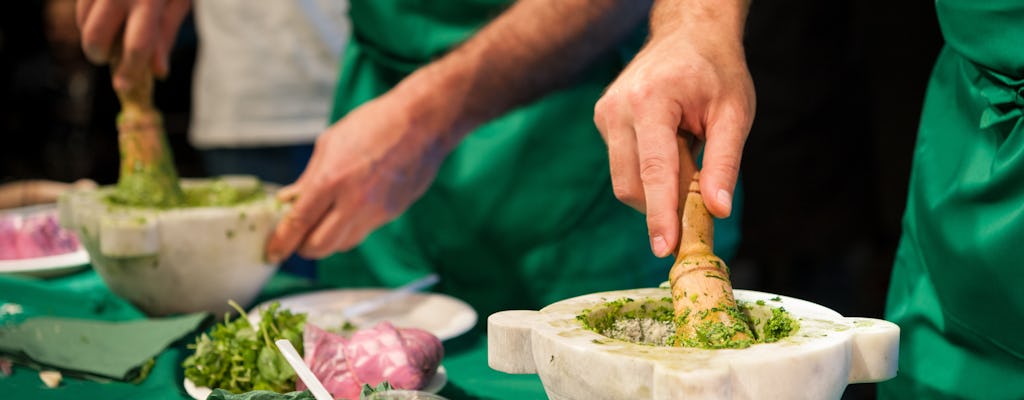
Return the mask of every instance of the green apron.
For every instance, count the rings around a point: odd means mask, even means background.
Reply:
[[[442,278],[435,290],[459,297],[476,307],[482,324],[490,313],[505,309],[536,309],[565,298],[595,291],[653,286],[666,279],[671,260],[658,260],[650,254],[644,217],[616,200],[611,189],[606,148],[592,121],[594,104],[642,41],[642,30],[638,42],[598,59],[572,86],[516,109],[470,133],[443,164],[431,188],[399,218],[375,231],[355,250],[320,261],[319,279],[337,286],[396,286],[431,272],[438,272]],[[510,1],[484,0],[352,0],[350,11],[353,22],[353,36],[343,58],[333,117],[337,119],[363,103],[387,91],[408,74],[463,41],[507,7]],[[719,252],[728,257],[739,241],[735,218],[719,230]]]
[[[893,399],[955,398],[994,399],[1024,399],[1024,199],[1024,0],[941,0],[936,3],[940,25],[947,42],[934,69],[924,105],[903,226],[904,230],[893,271],[886,317],[902,326],[899,371],[896,379],[879,385],[880,398]]]

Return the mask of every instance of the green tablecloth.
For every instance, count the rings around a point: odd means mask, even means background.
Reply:
[[[113,382],[105,383],[66,377],[58,388],[49,389],[43,384],[35,370],[16,365],[11,376],[0,378],[0,398],[41,400],[52,399],[154,399],[191,399],[182,388],[183,377],[180,363],[190,352],[184,345],[193,341],[191,336],[164,351],[159,357],[149,377],[140,384]],[[486,337],[484,330],[486,316],[481,316],[477,329],[444,343],[446,353],[443,363],[448,373],[448,382],[440,394],[450,399],[541,399],[546,398],[537,375],[510,375],[492,370],[487,366]],[[43,280],[0,275],[0,282],[7,287],[14,285],[41,285],[67,294],[66,298],[49,299],[46,304],[22,305],[34,315],[57,315],[79,318],[83,315],[65,311],[63,303],[70,301],[93,301],[93,317],[98,319],[121,320],[142,318],[141,313],[110,292],[97,274],[90,269],[70,275]],[[295,293],[321,289],[307,281],[279,273],[266,285],[257,302]],[[0,293],[1,301],[5,293]]]

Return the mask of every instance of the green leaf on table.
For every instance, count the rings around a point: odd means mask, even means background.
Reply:
[[[0,354],[8,354],[23,364],[61,370],[65,375],[95,377],[135,382],[145,379],[152,367],[154,358],[175,341],[195,330],[208,315],[201,313],[166,318],[124,321],[100,321],[55,317],[35,317],[27,319],[20,323],[0,327]]]

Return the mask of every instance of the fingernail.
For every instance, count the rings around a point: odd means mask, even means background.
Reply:
[[[657,257],[664,257],[668,250],[668,245],[662,235],[657,235],[651,238],[651,243],[652,249],[654,253]]]
[[[730,193],[724,189],[720,189],[717,193],[716,199],[719,204],[725,208],[726,212],[726,217],[731,213],[732,197]]]
[[[107,60],[106,54],[100,48],[95,46],[87,45],[84,49],[85,54],[88,59],[92,62],[98,64],[104,64]]]

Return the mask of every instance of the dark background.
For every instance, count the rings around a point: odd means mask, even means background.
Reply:
[[[778,293],[825,305],[845,315],[881,317],[894,252],[897,242],[919,112],[930,70],[942,42],[931,1],[851,1],[777,0],[752,2],[746,41],[749,65],[758,93],[757,117],[745,150],[743,164],[743,239],[736,259],[730,260],[735,287]],[[79,49],[73,19],[56,12],[44,13],[46,1],[5,1],[0,4],[0,183],[24,178],[42,178],[68,182],[87,177],[105,185],[117,181],[118,156],[114,121],[118,104],[110,87],[109,70],[86,63]],[[173,53],[170,77],[156,86],[156,104],[164,113],[167,132],[181,176],[204,176],[200,161],[186,139],[190,105],[191,73],[197,42],[190,20],[186,22]],[[874,398],[873,385],[852,385],[843,398]]]

